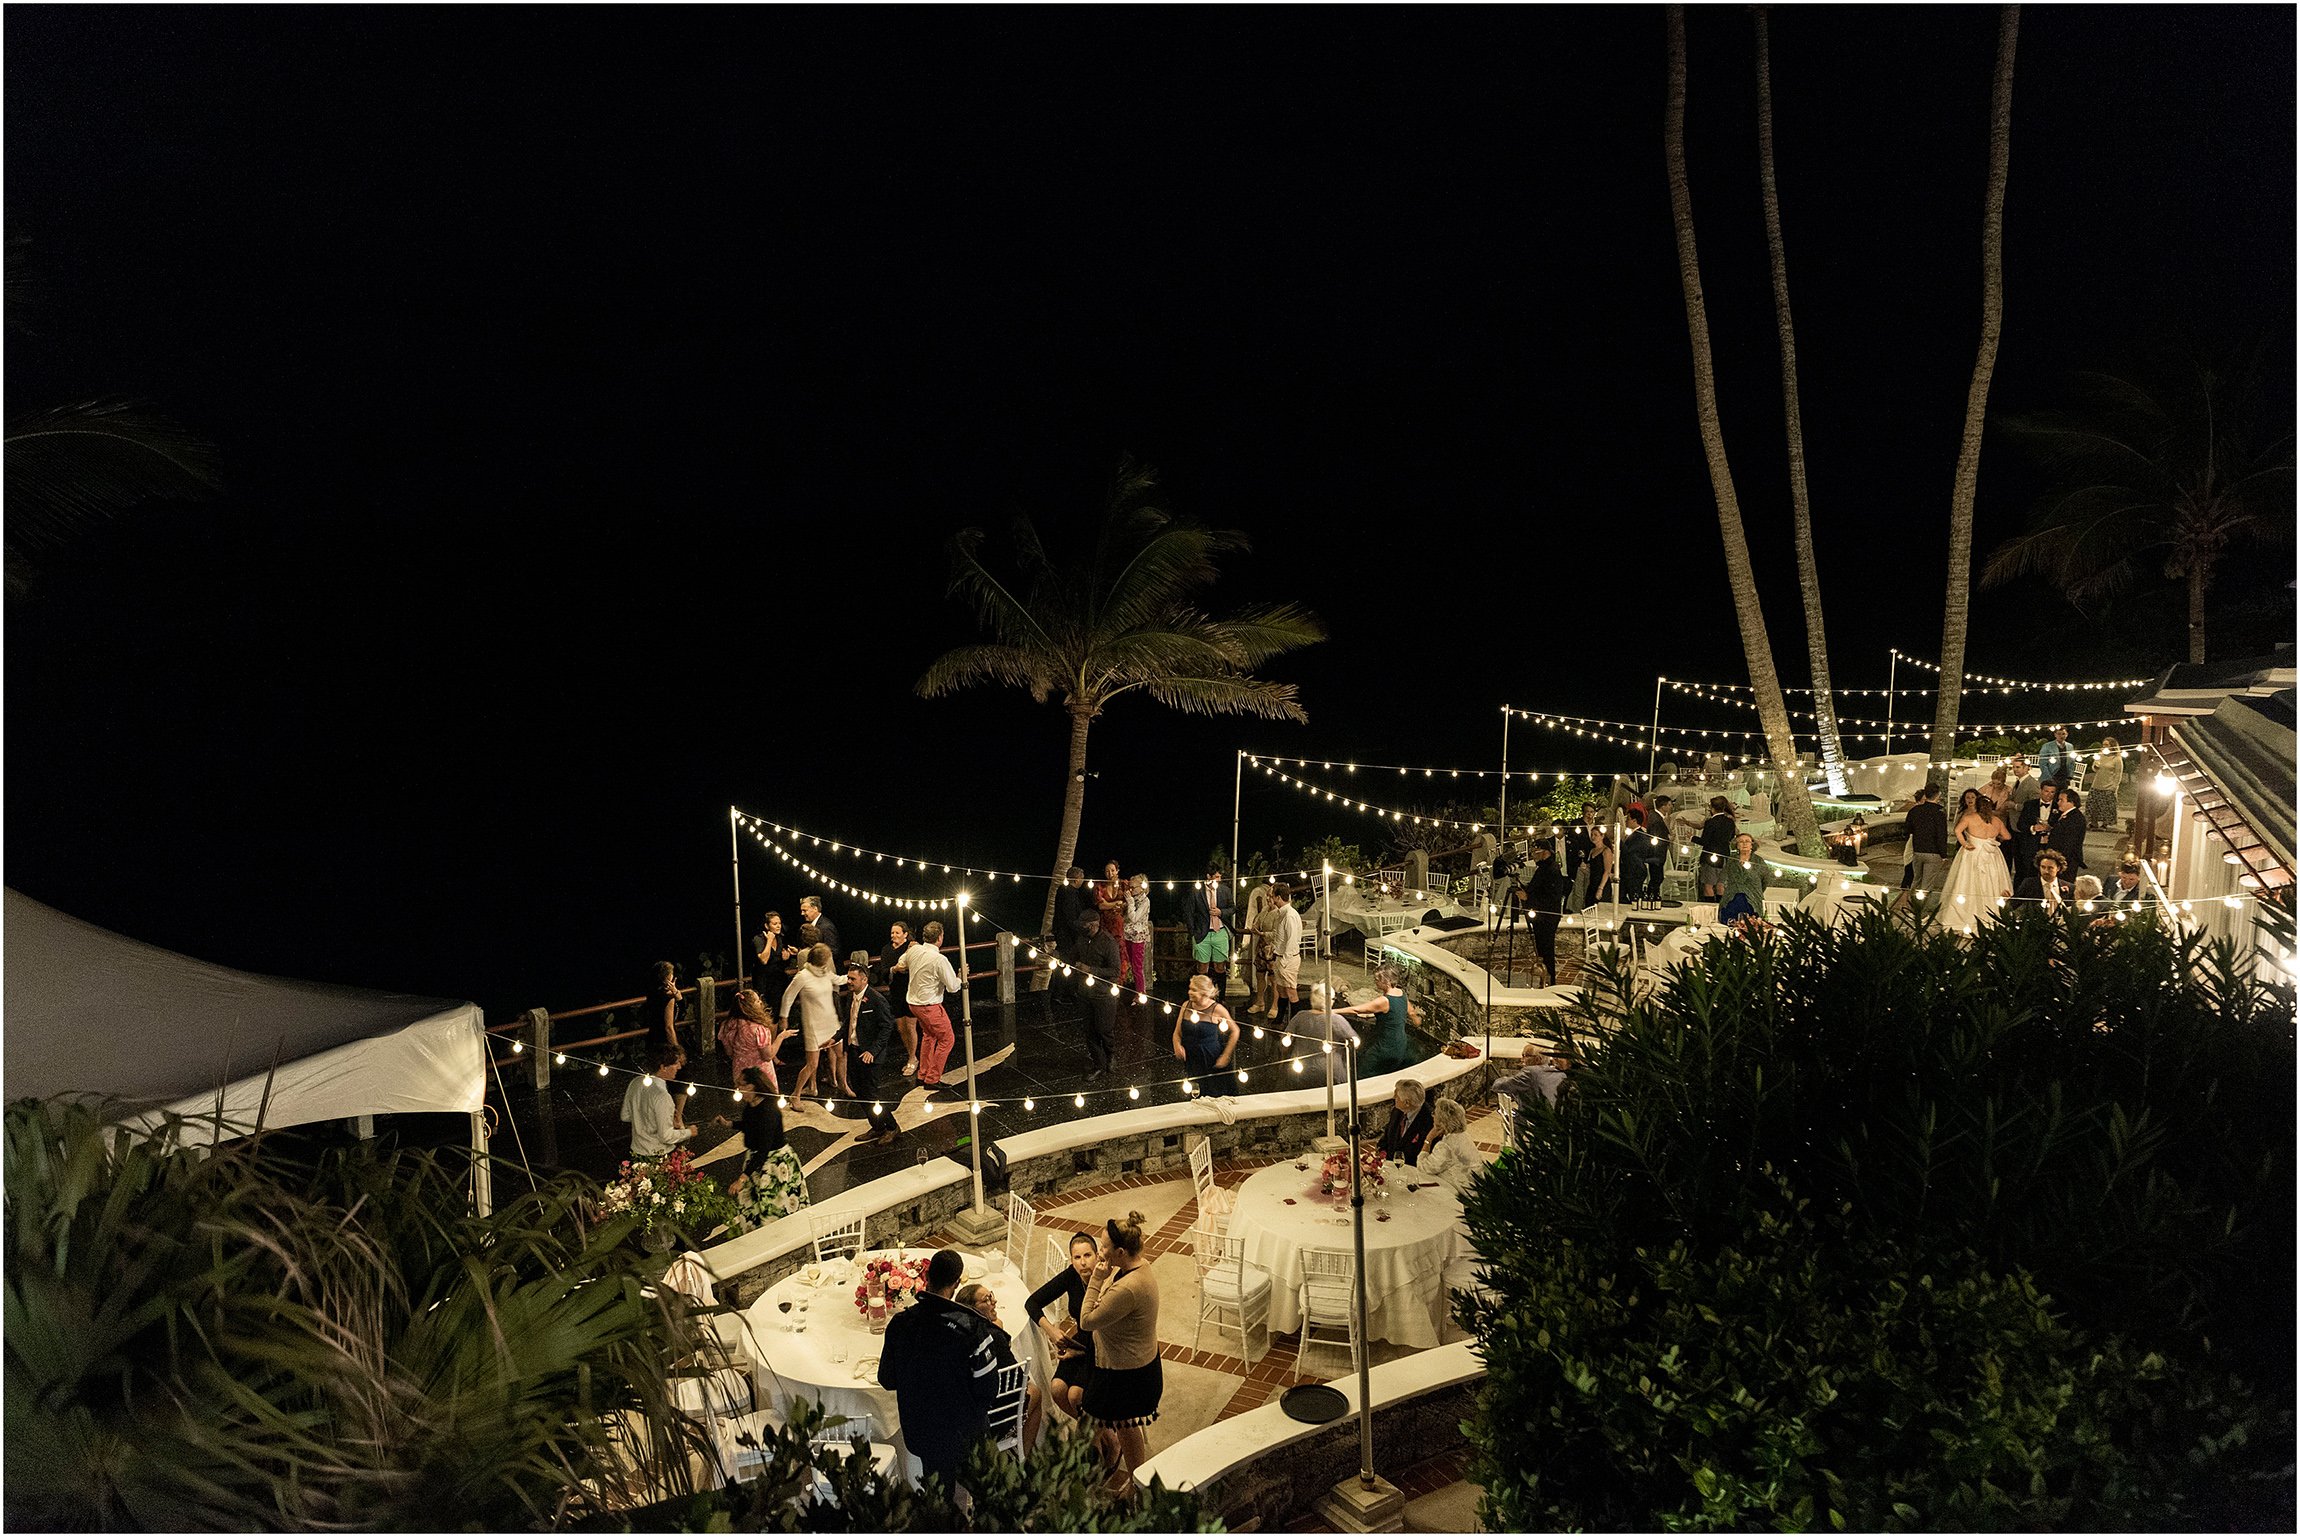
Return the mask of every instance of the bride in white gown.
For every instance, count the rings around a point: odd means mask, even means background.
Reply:
[[[1953,830],[1957,848],[1944,883],[1940,912],[1951,927],[1972,931],[1980,919],[1997,915],[2000,898],[2010,898],[2013,890],[2002,844],[2008,833],[1992,802],[1978,791],[1968,790],[1960,800],[1959,814]]]

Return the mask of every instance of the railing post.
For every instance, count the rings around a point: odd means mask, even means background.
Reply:
[[[706,975],[700,978],[697,985],[697,1003],[698,1055],[707,1054],[714,1046],[717,1015],[717,983],[715,978]]]
[[[996,999],[1002,1005],[1010,1005],[1016,1002],[1016,954],[1020,946],[1012,942],[1016,936],[1001,932],[995,936],[994,946],[996,953]]]
[[[551,1079],[552,1057],[552,1025],[550,1013],[544,1008],[534,1008],[527,1012],[529,1035],[528,1047],[534,1086],[539,1094],[549,1086]]]

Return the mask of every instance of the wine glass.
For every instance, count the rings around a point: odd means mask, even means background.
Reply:
[[[798,1311],[797,1332],[802,1335],[806,1333],[809,1319],[809,1301],[803,1297],[798,1302]]]
[[[777,1306],[779,1310],[784,1316],[784,1328],[787,1333],[792,1328],[789,1316],[792,1310],[793,1302],[788,1297],[778,1301]]]

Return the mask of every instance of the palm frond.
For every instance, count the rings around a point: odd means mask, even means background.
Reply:
[[[984,535],[981,529],[969,528],[952,537],[948,547],[952,563],[949,593],[966,601],[981,625],[1008,645],[1046,644],[1048,637],[1032,607],[1016,595],[989,570],[978,554]]]
[[[1165,674],[1111,691],[1115,695],[1138,687],[1162,705],[1186,713],[1210,716],[1245,715],[1261,718],[1307,722],[1307,712],[1297,701],[1296,685],[1277,683],[1236,673],[1211,673],[1203,674]]]
[[[980,683],[995,683],[1028,690],[1036,702],[1045,702],[1052,684],[1037,653],[1020,647],[992,644],[981,644],[955,648],[932,662],[914,688],[922,698],[940,697]]]
[[[217,486],[214,448],[206,440],[164,417],[126,400],[98,399],[42,411],[9,427],[4,444],[9,546],[27,550],[53,547],[71,536],[79,526],[147,500],[198,496]]]
[[[1242,665],[1252,667],[1271,657],[1325,640],[1328,636],[1323,623],[1299,604],[1288,603],[1245,608],[1209,626],[1217,642]]]

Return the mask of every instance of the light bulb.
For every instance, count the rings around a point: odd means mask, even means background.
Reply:
[[[1255,1026],[1253,1032],[1253,1037],[1257,1040],[1265,1039],[1263,1027]]]
[[[1083,1108],[1084,1104],[1084,1099],[1083,1094],[1074,1095],[1074,1107],[1079,1108]]]
[[[788,1106],[788,1098],[779,1096],[777,1100],[777,1105],[778,1109],[787,1110]]]
[[[608,1076],[609,1070],[607,1064],[601,1064],[598,1068],[598,1075],[604,1077]]]
[[[1027,1096],[1023,1103],[1023,1107],[1026,1112],[1035,1110],[1035,1099]]]
[[[1027,953],[1029,958],[1036,959],[1039,954],[1038,949],[1034,946],[1029,948]]]
[[[524,1043],[516,1040],[512,1043],[512,1053],[516,1055],[522,1053],[524,1049]]]
[[[873,1114],[881,1114],[884,1110],[883,1103],[879,1102],[874,1102],[872,1108]]]
[[[979,1115],[983,1108],[983,1102],[978,1101],[974,1101],[971,1106],[971,1113],[975,1115]]]
[[[564,1066],[567,1060],[565,1053],[556,1053],[554,1056],[554,1065]]]
[[[686,1086],[686,1095],[691,1098],[697,1093],[699,1085],[691,1083]]]
[[[1139,1087],[1130,1087],[1128,1093],[1130,1100],[1139,1100],[1140,1096],[1140,1092]]]
[[[1290,1049],[1293,1043],[1293,1035],[1289,1032],[1281,1036],[1280,1043],[1282,1049]]]
[[[1240,1069],[1236,1075],[1238,1081],[1242,1083],[1248,1080],[1249,1075],[1247,1070]]]

